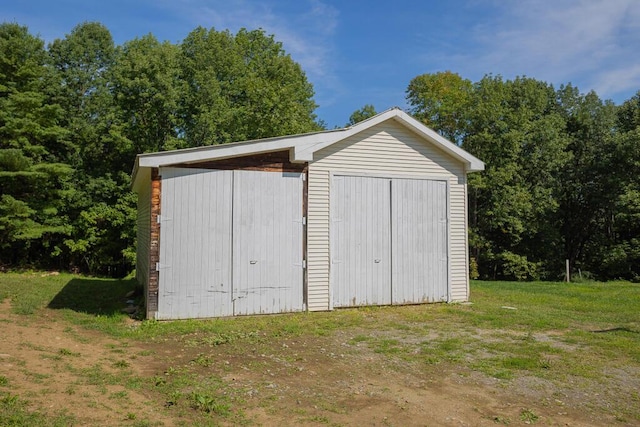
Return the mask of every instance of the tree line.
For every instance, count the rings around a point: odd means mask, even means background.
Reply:
[[[594,91],[584,94],[570,84],[555,88],[550,84],[526,77],[505,80],[499,76],[488,75],[474,83],[451,72],[418,75],[408,84],[407,97],[413,115],[485,162],[486,171],[468,176],[470,245],[472,272],[473,277],[520,280],[537,279],[557,280],[563,278],[567,258],[574,275],[590,278],[640,280],[640,92],[619,106],[599,98]]]
[[[88,22],[77,26],[67,35],[48,44],[17,23],[0,24],[0,268],[27,267],[68,269],[96,274],[123,275],[132,269],[135,258],[135,231],[136,197],[130,190],[130,175],[136,154],[312,131],[322,128],[314,114],[313,88],[301,68],[283,49],[281,44],[260,30],[241,30],[235,34],[197,27],[179,44],[159,41],[150,34],[116,46],[108,29],[100,23]]]
[[[122,275],[134,268],[136,197],[130,190],[130,175],[136,154],[323,130],[326,126],[315,115],[314,89],[299,65],[285,52],[281,44],[261,30],[219,31],[197,27],[180,43],[161,42],[150,34],[116,46],[108,29],[98,22],[85,22],[49,45],[17,23],[0,23],[0,268],[31,267],[81,271],[93,274]],[[547,83],[524,77],[508,80],[491,74],[474,83],[450,72],[419,75],[410,81],[406,94],[411,114],[484,161],[488,170],[468,176],[471,276],[484,278],[533,279],[559,279],[564,269],[564,259],[569,259],[575,272],[600,278],[640,279],[640,187],[637,176],[640,163],[640,93],[619,106],[567,84],[557,89]],[[350,116],[349,126],[376,113],[373,106],[367,105]]]

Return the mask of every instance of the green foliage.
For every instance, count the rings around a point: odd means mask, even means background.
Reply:
[[[504,252],[500,253],[498,257],[502,266],[504,277],[508,279],[513,279],[521,281],[526,280],[537,280],[539,277],[538,271],[539,265],[528,261],[526,256],[519,255],[505,250]]]
[[[131,271],[135,258],[136,196],[130,190],[130,171],[138,153],[221,143],[317,130],[320,125],[315,122],[313,89],[300,67],[284,51],[281,44],[261,31],[240,30],[237,34],[197,28],[181,43],[160,42],[151,34],[116,46],[108,29],[98,22],[83,22],[45,48],[41,38],[31,35],[26,27],[11,23],[0,24],[0,215],[0,257],[3,267],[30,266],[70,270],[121,277]]]
[[[36,425],[46,427],[63,427],[76,424],[75,418],[64,413],[50,414],[31,410],[29,402],[9,393],[0,392],[0,425],[5,426],[32,426]]]
[[[206,393],[195,391],[191,393],[190,398],[191,406],[195,409],[209,413],[225,416],[230,414],[230,406],[227,402],[221,401],[217,398]]]
[[[74,169],[60,161],[67,149],[66,142],[67,132],[57,124],[63,111],[47,94],[50,72],[46,65],[46,53],[42,40],[29,34],[26,27],[6,23],[0,25],[0,195],[0,258],[4,264],[21,265],[40,260],[47,262],[57,255],[62,237],[69,231],[63,209],[66,195],[70,189],[70,179]]]
[[[370,104],[366,104],[360,109],[353,112],[349,118],[349,122],[345,126],[351,126],[376,115],[377,114],[374,106]]]
[[[572,270],[590,270],[600,278],[623,278],[635,280],[640,279],[638,237],[640,231],[640,207],[637,202],[640,189],[638,178],[640,171],[640,93],[619,107],[599,99],[595,93],[582,94],[570,84],[556,90],[549,84],[525,77],[509,80],[490,75],[473,84],[452,72],[419,75],[411,81],[407,90],[407,99],[415,116],[484,161],[487,170],[469,176],[469,241],[478,277],[529,280],[540,278],[557,279],[564,273],[564,259],[569,259]]]
[[[180,104],[180,113],[187,146],[199,146],[313,131],[318,129],[313,113],[317,105],[312,101],[313,89],[300,67],[283,50],[281,44],[260,30],[249,31],[242,28],[235,36],[228,31],[207,30],[200,27],[190,33],[181,45],[180,66],[180,76],[187,86]]]
[[[478,264],[476,259],[477,258],[471,257],[469,261],[469,277],[471,280],[475,280],[479,278],[480,277],[478,269]]]
[[[433,74],[423,74],[412,79],[406,91],[408,103],[411,107],[410,112],[427,125],[437,130],[444,136],[452,141],[457,141],[465,132],[468,119],[468,112],[473,99],[471,82],[450,71],[446,71]]]

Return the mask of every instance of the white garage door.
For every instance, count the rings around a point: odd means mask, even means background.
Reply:
[[[265,172],[261,171],[229,171],[177,168],[162,168],[162,178],[159,293],[157,318],[162,319],[197,318],[263,313],[273,313],[303,310],[302,232],[302,181],[300,173]]]
[[[331,191],[331,268],[333,303],[334,307],[391,304],[405,304],[432,301],[446,301],[448,297],[447,185],[445,181],[347,176],[334,176]]]
[[[347,177],[337,176],[333,178],[331,203],[332,207],[331,252],[332,256],[333,298],[335,307],[391,304],[391,264],[389,180],[369,177]]]
[[[302,216],[302,182],[300,173],[285,173],[242,171],[235,171],[234,178],[233,231],[233,288],[234,314],[250,314],[288,312],[302,310],[303,304],[302,235],[303,231]]]

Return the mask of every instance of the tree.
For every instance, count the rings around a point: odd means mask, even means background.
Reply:
[[[108,89],[107,73],[115,58],[115,46],[109,30],[98,22],[86,22],[76,26],[64,39],[57,39],[49,45],[48,51],[52,67],[56,71],[58,84],[53,88],[57,102],[64,109],[65,113],[62,125],[71,131],[70,145],[75,150],[74,157],[68,160],[79,169],[99,174],[111,169],[109,159],[113,142],[110,115],[112,111],[112,99]]]
[[[187,84],[180,108],[184,134],[188,146],[198,146],[308,132],[319,129],[313,113],[316,107],[313,97],[313,89],[300,67],[283,50],[281,44],[260,30],[249,31],[242,29],[234,36],[229,31],[220,32],[199,27],[190,33],[181,45],[181,79]]]
[[[423,74],[412,79],[406,91],[406,97],[410,107],[410,113],[424,123],[452,141],[459,142],[466,132],[469,109],[472,101],[473,89],[471,81],[464,79],[457,74],[449,71],[432,74]]]
[[[356,124],[367,119],[376,115],[377,114],[374,106],[370,104],[365,104],[362,108],[353,112],[349,117],[349,121],[345,126],[351,126]]]
[[[603,101],[593,92],[584,95],[571,85],[562,86],[557,91],[549,84],[525,77],[508,80],[489,75],[470,87],[459,76],[448,73],[419,76],[412,80],[407,91],[414,114],[487,163],[486,172],[469,175],[470,248],[482,278],[532,279],[540,277],[554,279],[562,277],[564,259],[569,259],[572,268],[591,272],[599,278],[621,277],[640,279],[640,270],[634,267],[640,259],[640,241],[636,238],[640,229],[640,205],[636,202],[640,191],[637,178],[640,164],[639,122],[640,97],[633,98],[618,108],[610,102]]]
[[[613,140],[608,148],[613,150],[609,167],[604,173],[610,184],[608,190],[608,199],[611,203],[607,218],[604,236],[596,244],[587,246],[591,264],[597,267],[593,270],[599,277],[618,278],[640,281],[640,178],[640,110],[640,91],[617,108],[615,131],[612,136]],[[611,194],[611,187],[616,190]]]
[[[281,44],[261,30],[241,30],[235,34],[197,28],[180,44],[161,43],[151,34],[116,46],[108,29],[98,22],[83,22],[64,37],[53,41],[46,50],[42,40],[30,34],[27,28],[13,23],[0,25],[0,256],[3,264],[76,269],[95,274],[121,275],[129,272],[135,257],[136,196],[129,190],[131,166],[139,153],[315,131],[323,127],[314,114],[313,88],[301,68],[283,49]]]
[[[179,137],[178,102],[185,88],[179,78],[179,48],[168,42],[160,43],[152,34],[127,42],[118,51],[117,60],[110,71],[111,89],[123,126],[123,132],[129,142],[126,151],[128,161],[138,153],[158,151],[180,148],[185,144]]]
[[[0,25],[0,195],[0,254],[2,259],[15,265],[49,260],[60,251],[61,238],[69,231],[62,209],[72,170],[70,166],[59,161],[67,158],[66,133],[58,124],[63,111],[46,96],[46,89],[51,80],[46,64],[46,54],[42,40],[29,34],[27,27],[6,23]]]
[[[606,243],[606,231],[622,182],[619,178],[618,167],[616,160],[618,149],[615,135],[616,117],[616,107],[610,102],[604,102],[593,92],[581,96],[575,88],[565,87],[559,91],[558,98],[566,119],[566,133],[570,140],[567,150],[571,157],[561,172],[559,190],[556,195],[559,204],[558,221],[560,227],[564,249],[562,255],[569,260],[572,267],[592,270],[588,259],[594,257],[588,253]]]
[[[112,92],[111,71],[115,64],[117,51],[109,30],[98,22],[85,22],[75,27],[65,38],[55,40],[49,47],[50,62],[58,77],[59,85],[54,88],[56,98],[67,114],[61,124],[71,132],[70,144],[76,154],[69,160],[75,167],[73,191],[68,194],[65,209],[71,224],[71,232],[64,242],[65,249],[60,258],[70,267],[96,274],[123,274],[131,266],[132,258],[130,254],[134,241],[131,231],[134,226],[134,206],[131,202],[128,173],[136,153],[124,132],[125,126]],[[129,204],[123,204],[122,200],[129,200]]]

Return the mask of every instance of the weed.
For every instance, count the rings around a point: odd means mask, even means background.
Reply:
[[[196,357],[196,358],[191,362],[203,367],[208,367],[212,365],[213,364],[213,360],[212,358],[201,353],[199,353]]]
[[[9,382],[8,378],[2,375],[0,375],[0,386],[6,386],[10,383]]]
[[[115,375],[108,372],[104,371],[101,365],[95,365],[89,368],[82,369],[76,372],[84,381],[85,384],[90,385],[100,386],[113,385],[117,385],[126,380],[127,379],[119,375]]]
[[[354,343],[357,343],[369,341],[371,338],[371,337],[363,335],[358,335],[354,337],[350,340]]]
[[[539,418],[539,416],[535,414],[532,410],[528,409],[522,409],[520,413],[520,420],[526,423],[527,424],[532,424],[536,422]]]
[[[44,379],[45,380],[51,377],[51,375],[49,374],[45,374],[36,372],[28,371],[25,369],[22,371],[25,376],[31,379],[31,381],[35,383],[40,384],[44,383]]]
[[[65,348],[61,348],[58,352],[60,356],[73,356],[77,357],[80,356],[80,353],[74,352]]]
[[[329,418],[325,416],[315,415],[310,417],[309,416],[308,420],[314,422],[324,424],[330,424],[330,422]]]
[[[551,359],[547,357],[542,357],[544,358],[540,358],[538,363],[540,368],[543,369],[551,369],[552,366]]]
[[[16,395],[0,393],[0,425],[5,426],[31,426],[54,427],[61,427],[69,425],[77,425],[76,420],[63,412],[44,414],[38,411],[29,410],[29,402],[21,399]]]
[[[375,347],[374,352],[378,353],[387,354],[395,354],[400,353],[403,349],[398,340],[392,339],[383,339],[375,343]]]
[[[109,399],[120,400],[125,399],[128,397],[128,393],[126,391],[122,390],[120,391],[111,393],[109,397]]]
[[[10,393],[6,393],[1,399],[0,397],[0,403],[7,406],[13,406],[17,405],[19,401],[19,397],[16,395],[11,395]]]
[[[128,368],[130,365],[130,363],[124,360],[119,360],[115,362],[114,362],[112,366],[116,368],[122,368],[120,369]]]
[[[62,356],[58,354],[51,355],[49,354],[42,354],[39,356],[43,359],[59,361],[62,360]]]
[[[225,402],[221,402],[213,396],[206,393],[199,392],[193,391],[190,396],[190,403],[191,407],[197,410],[202,411],[208,413],[214,413],[221,416],[226,416],[230,414],[230,405]]]
[[[127,412],[126,419],[129,420],[135,420],[136,418],[136,414],[134,413],[129,412],[128,414]]]
[[[153,378],[153,382],[156,387],[165,385],[167,381],[165,380],[167,379],[161,376],[156,376]]]
[[[510,420],[511,419],[496,415],[491,418],[496,424],[508,425],[510,424]]]

